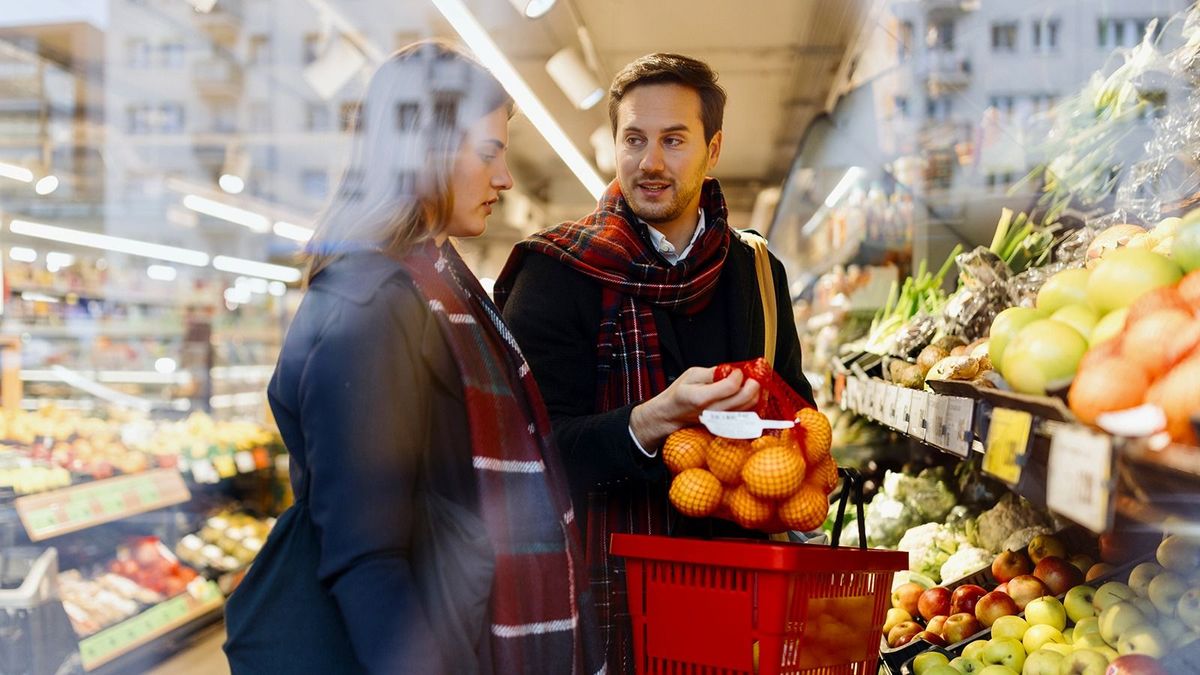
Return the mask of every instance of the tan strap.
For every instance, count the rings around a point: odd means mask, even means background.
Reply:
[[[764,357],[773,368],[775,357],[778,321],[777,302],[773,280],[773,275],[767,243],[763,237],[748,231],[734,230],[741,239],[753,248],[755,256],[755,265],[764,321]]]

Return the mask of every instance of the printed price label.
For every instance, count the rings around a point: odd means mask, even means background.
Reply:
[[[1016,485],[1020,479],[1024,457],[1027,451],[1032,428],[1032,417],[1029,413],[1001,408],[995,408],[992,415],[985,452],[983,467],[985,471],[1012,485]]]
[[[243,473],[249,473],[255,471],[257,467],[254,456],[250,451],[240,451],[235,454],[234,459],[238,472]]]
[[[233,457],[229,455],[222,455],[212,458],[213,467],[214,466],[218,475],[222,479],[226,479],[232,477],[238,473],[236,465]]]
[[[969,454],[971,445],[974,408],[974,401],[970,399],[961,397],[948,397],[946,420],[947,435],[945,439],[945,449],[964,458]]]
[[[1112,517],[1112,445],[1110,437],[1076,426],[1064,426],[1057,430],[1051,438],[1047,485],[1047,504],[1049,508],[1097,533],[1107,531]]]
[[[220,606],[223,602],[220,590],[214,582],[209,581],[199,588],[196,595],[182,594],[158,604],[135,616],[80,641],[79,647],[82,663],[85,669],[92,670]]]
[[[910,407],[909,416],[909,424],[908,433],[913,436],[924,441],[926,437],[927,418],[930,394],[924,391],[913,391]]]
[[[913,389],[901,388],[898,393],[897,399],[895,403],[893,417],[895,427],[902,433],[907,433],[910,425],[910,409],[914,393]]]
[[[173,469],[158,469],[152,471],[102,480],[19,498],[13,503],[30,539],[35,542],[119,520],[138,514],[189,501],[191,496],[179,472]]]
[[[899,397],[899,387],[892,385],[886,385],[885,393],[881,415],[882,420],[887,426],[895,428],[897,424],[895,416],[896,403]]]
[[[946,421],[949,404],[948,397],[940,395],[931,394],[927,414],[927,421],[926,442],[939,448],[945,448],[949,432]]]
[[[191,463],[191,470],[193,478],[198,484],[214,484],[220,482],[221,479],[211,461],[207,459],[197,459]]]

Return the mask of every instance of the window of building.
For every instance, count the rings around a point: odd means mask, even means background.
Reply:
[[[894,109],[897,116],[907,117],[909,113],[909,100],[907,96],[894,96]]]
[[[912,54],[913,44],[914,27],[912,21],[901,21],[898,27],[897,46],[897,51],[898,58],[903,59],[909,58]]]
[[[323,169],[304,169],[301,175],[301,185],[303,193],[308,197],[316,200],[325,199],[328,193],[329,184],[328,173]]]
[[[146,39],[132,39],[127,42],[127,62],[129,67],[137,69],[152,67],[153,47]]]
[[[989,106],[996,109],[1001,114],[1007,116],[1011,116],[1014,111],[1016,100],[1014,96],[1010,95],[994,95],[989,97]]]
[[[993,23],[991,27],[991,42],[993,51],[1004,52],[1012,52],[1016,51],[1017,44],[1018,26],[1017,22],[1001,22],[999,23]]]
[[[360,103],[356,101],[351,102],[345,102],[341,104],[339,118],[339,127],[341,131],[346,132],[359,129],[361,128],[360,112]]]
[[[930,24],[927,34],[927,44],[931,49],[948,51],[954,49],[955,41],[955,22],[952,20],[941,20]]]
[[[171,41],[160,44],[159,51],[159,55],[161,66],[165,68],[175,69],[184,67],[186,52],[186,48],[183,42],[177,41]]]
[[[250,36],[248,43],[247,62],[250,65],[259,65],[271,63],[271,40],[270,35],[264,34],[256,34]]]
[[[948,121],[952,112],[952,100],[948,97],[939,97],[935,98],[928,98],[926,101],[926,112],[929,119],[935,121]]]
[[[402,132],[411,132],[417,128],[419,121],[419,104],[412,102],[397,103],[396,109],[398,130]]]
[[[302,64],[306,65],[310,64],[316,60],[320,54],[321,36],[319,33],[306,33],[303,39]]]
[[[1034,20],[1031,26],[1032,32],[1032,46],[1035,51],[1056,51],[1059,47],[1060,22],[1056,19],[1049,20]]]
[[[130,134],[147,134],[153,131],[152,117],[154,116],[152,107],[144,104],[132,105],[127,108],[127,132]]]
[[[184,131],[185,114],[183,106],[178,103],[171,102],[162,104],[159,109],[160,113],[160,130],[164,133],[180,133]]]
[[[211,110],[212,131],[218,133],[235,133],[237,130],[237,117],[238,111],[235,105],[228,104],[222,104],[214,106]]]
[[[306,118],[306,126],[307,130],[317,132],[329,131],[330,127],[331,117],[329,107],[322,103],[309,103],[307,107]]]
[[[443,95],[434,103],[434,108],[433,112],[435,125],[439,128],[453,128],[457,123],[458,101],[457,96]]]

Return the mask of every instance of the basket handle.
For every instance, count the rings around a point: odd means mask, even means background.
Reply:
[[[836,549],[839,545],[845,511],[853,489],[854,498],[857,514],[857,525],[859,536],[859,548],[865,550],[867,546],[867,539],[865,527],[863,478],[857,470],[851,468],[839,467],[838,474],[843,480],[842,490],[839,496],[837,515],[833,526],[831,548]]]

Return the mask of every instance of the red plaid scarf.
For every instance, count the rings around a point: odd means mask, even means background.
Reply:
[[[537,234],[518,245],[495,284],[496,301],[502,308],[525,256],[531,252],[547,255],[601,284],[601,323],[598,336],[595,413],[601,413],[647,400],[662,392],[667,386],[658,333],[652,311],[653,306],[691,314],[702,310],[712,297],[730,246],[731,232],[727,225],[727,208],[718,181],[710,178],[703,183],[700,206],[705,212],[706,228],[686,259],[672,267],[649,245],[644,225],[638,224],[616,181],[610,185],[593,212],[578,222],[568,222]],[[588,494],[586,551],[589,574],[607,646],[609,673],[634,672],[623,562],[608,555],[611,533],[666,534],[670,511],[666,484],[629,481]]]
[[[558,454],[553,450],[549,419],[529,368],[496,308],[451,245],[420,247],[400,261],[421,293],[426,298],[459,367],[464,390],[481,510],[497,558],[490,603],[490,638],[495,673],[567,673],[590,675],[604,671],[603,652],[599,643],[592,600],[580,563],[582,557],[565,477]]]

